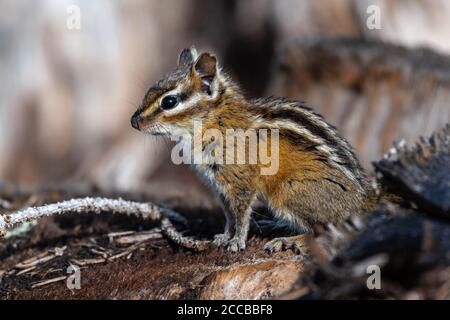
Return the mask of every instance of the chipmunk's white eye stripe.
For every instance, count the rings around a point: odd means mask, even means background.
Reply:
[[[175,114],[179,112],[187,109],[194,105],[199,101],[198,97],[194,94],[190,96],[186,99],[187,98],[181,98],[182,96],[186,96],[183,92],[182,88],[179,87],[167,92],[159,98],[158,103],[159,107],[164,110],[164,114],[171,115]],[[178,99],[177,104],[173,107],[168,109],[164,109],[162,106],[164,99],[171,96],[175,96],[179,98]]]
[[[191,108],[195,107],[200,101],[209,100],[213,100],[217,98],[218,94],[217,85],[217,81],[213,80],[211,84],[211,94],[204,93],[200,93],[196,92],[189,96],[185,99],[179,99],[178,104],[174,107],[170,109],[164,110],[164,113],[168,115],[172,115]],[[165,94],[161,97],[159,101],[159,105],[161,106],[163,99],[168,96],[176,96],[180,97],[184,95],[180,87],[170,91]]]
[[[200,95],[196,93],[192,95],[187,99],[185,100],[180,100],[180,101],[174,108],[167,110],[165,110],[165,114],[172,115],[170,114],[175,114],[193,107],[198,104],[198,103],[201,99],[201,95]]]

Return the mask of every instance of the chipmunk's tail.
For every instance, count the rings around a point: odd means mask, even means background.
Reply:
[[[400,196],[393,193],[386,192],[382,192],[379,198],[379,201],[387,201],[398,204],[401,203],[402,199]]]
[[[377,188],[378,202],[382,201],[386,201],[391,202],[396,204],[400,204],[402,201],[402,197],[395,193],[392,189],[388,188],[380,182],[377,183]]]
[[[368,191],[367,196],[367,207],[368,211],[372,211],[381,201],[385,201],[390,202],[396,204],[400,204],[402,201],[402,197],[396,194],[389,190],[386,190],[383,186],[376,182],[376,186],[372,184],[372,188]]]

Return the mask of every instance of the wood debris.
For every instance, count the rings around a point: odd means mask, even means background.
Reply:
[[[55,278],[32,284],[31,288],[34,289],[40,287],[57,282],[65,280],[68,277],[66,276],[60,276]]]
[[[23,261],[15,265],[14,267],[18,269],[27,269],[38,264],[49,261],[56,257],[56,255],[50,255],[47,251],[32,258]]]
[[[54,251],[56,257],[57,256],[61,256],[65,253],[64,252],[67,248],[67,246],[62,246],[64,247],[55,247],[53,251]]]
[[[91,252],[96,255],[99,255],[106,259],[108,257],[108,253],[107,252],[98,250],[94,248],[91,248],[90,251]]]
[[[89,265],[98,264],[106,262],[106,259],[71,259],[71,262],[79,266],[85,266]]]
[[[146,245],[146,240],[145,240],[137,243],[128,247],[126,250],[120,253],[115,255],[108,258],[108,261],[111,261],[119,258],[125,256],[127,256],[134,251],[141,248],[142,246]]]
[[[120,244],[131,244],[148,240],[161,239],[162,239],[162,235],[160,232],[152,230],[153,231],[138,232],[128,235],[126,235],[115,238],[115,242],[119,243]]]
[[[31,267],[30,267],[26,269],[24,269],[18,272],[17,273],[16,275],[18,276],[24,274],[25,274],[37,268],[35,267],[37,266],[33,266]]]
[[[120,232],[116,232],[108,233],[107,236],[109,240],[109,242],[113,242],[116,237],[124,236],[129,235],[135,233],[135,231],[124,231]]]

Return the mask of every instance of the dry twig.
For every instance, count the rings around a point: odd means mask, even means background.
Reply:
[[[66,280],[67,276],[61,276],[59,277],[47,280],[41,282],[35,283],[31,286],[32,289],[36,288],[50,284],[61,281]]]
[[[32,207],[14,212],[8,215],[0,215],[0,237],[5,235],[7,230],[17,225],[42,218],[40,217],[71,213],[116,213],[136,216],[145,220],[150,220],[159,222],[161,226],[161,230],[165,237],[180,246],[197,251],[201,251],[205,249],[209,246],[210,241],[199,241],[185,237],[178,232],[170,221],[168,217],[183,222],[187,221],[181,215],[171,210],[159,207],[151,203],[142,203],[118,199],[96,198],[86,197],[88,198],[75,199],[37,207]]]
[[[138,232],[134,232],[136,233],[116,237],[115,240],[116,243],[124,245],[127,244],[131,244],[147,240],[161,239],[162,237],[161,233],[159,232],[155,232],[153,229],[152,231]]]

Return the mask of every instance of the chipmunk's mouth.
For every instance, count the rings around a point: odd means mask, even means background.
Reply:
[[[149,131],[145,130],[144,131],[145,133],[153,136],[168,136],[168,134],[163,132],[156,131],[150,130]]]
[[[140,128],[139,131],[144,133],[145,134],[155,136],[170,136],[170,134],[165,130],[163,128],[156,125],[147,125]]]
[[[131,118],[131,124],[133,128],[139,131],[150,135],[159,136],[163,136],[167,135],[167,132],[162,126],[155,124],[144,123],[146,122],[140,115],[135,113]]]

